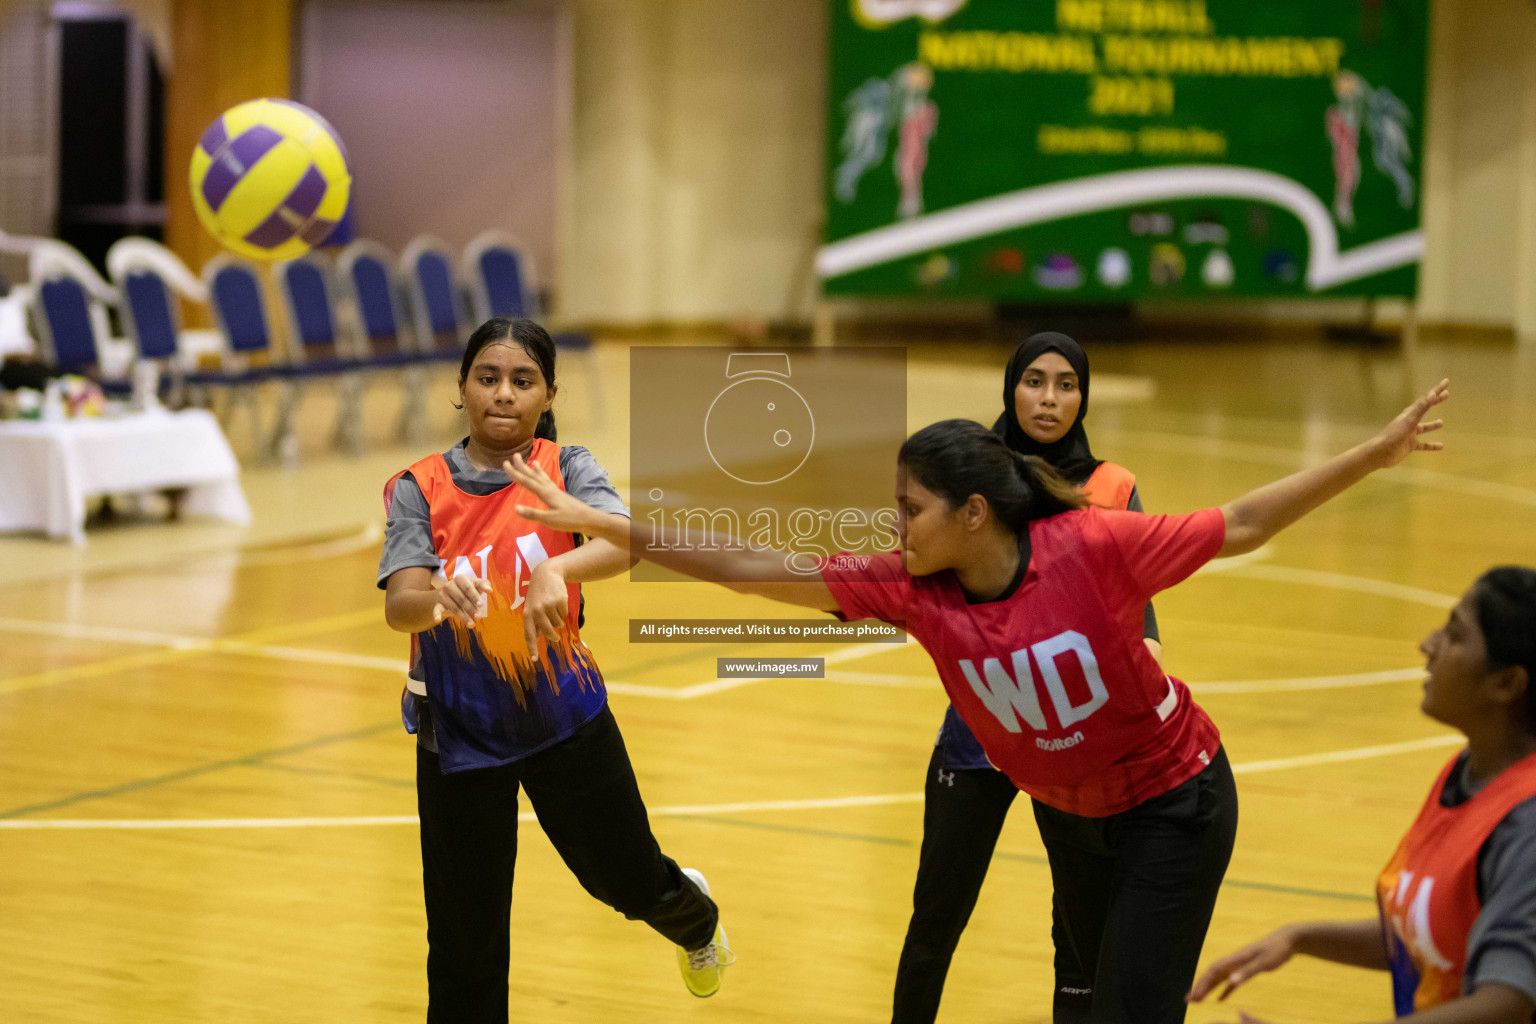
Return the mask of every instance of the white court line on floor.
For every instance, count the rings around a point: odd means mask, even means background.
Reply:
[[[347,827],[418,824],[416,815],[387,816],[220,819],[0,819],[0,830],[116,830]],[[922,802],[922,792],[808,799],[649,807],[650,816],[693,816],[791,810],[812,810],[875,806]],[[1461,735],[1444,735],[1416,740],[1233,765],[1234,774],[1265,772],[1376,758],[1465,743]],[[519,813],[519,821],[536,821],[533,812]]]
[[[0,617],[0,631],[23,633],[42,636],[153,646],[163,646],[175,649],[200,649],[208,647],[213,642],[208,638],[155,632],[136,629]]]
[[[17,619],[0,617],[0,631],[166,647],[170,649],[227,653],[404,674],[405,659],[118,628]],[[1207,563],[1195,575],[1221,574],[1358,592],[1446,609],[1455,606],[1457,598],[1420,588],[1355,576],[1265,564],[1274,552],[1267,544],[1250,553]],[[1417,668],[1342,675],[1189,684],[1195,693],[1256,693],[1328,689],[1407,681],[1423,674]],[[668,700],[691,700],[766,681],[762,678],[711,678],[680,687],[617,682],[607,684],[611,694]],[[827,671],[826,682],[906,688],[926,688],[937,683],[931,676]],[[866,643],[842,647],[824,656],[826,668],[886,651],[901,645]]]
[[[1139,430],[1122,432],[1121,441],[1127,445],[1177,453],[1268,464],[1292,469],[1323,463],[1334,452],[1313,452],[1198,435]],[[1373,479],[1447,492],[1461,496],[1478,496],[1525,506],[1536,506],[1536,489],[1507,484],[1410,465],[1393,467]]]
[[[1198,694],[1232,694],[1300,691],[1344,688],[1423,680],[1427,670],[1418,668],[1299,678],[1245,681],[1186,683],[1192,692]]]
[[[1185,682],[1194,694],[1239,694],[1337,689],[1421,680],[1427,675],[1423,668],[1403,669],[1323,676],[1241,681],[1201,682]],[[828,682],[901,688],[928,689],[940,685],[936,676],[841,672],[828,672],[825,678]]]
[[[311,664],[321,664],[405,674],[407,666],[405,659],[364,655],[320,649],[261,644],[238,640],[177,635],[111,627],[60,623],[0,617],[0,631],[163,647],[176,650],[213,652],[261,657]],[[712,678],[678,688],[616,682],[607,684],[610,693],[673,700],[689,700],[768,680],[764,678]],[[827,666],[863,657],[899,646],[886,643],[868,643],[844,647],[823,656]]]
[[[1197,569],[1192,575],[1197,576],[1226,573],[1256,562],[1266,561],[1274,555],[1273,545],[1266,544],[1253,551],[1225,558],[1214,559]]]
[[[1455,606],[1460,598],[1420,588],[1368,578],[1336,573],[1269,565],[1242,564],[1231,568],[1229,574],[1247,578],[1318,586],[1324,588],[1359,592],[1421,604],[1444,610]]]
[[[1239,774],[1274,771],[1374,758],[1449,746],[1458,746],[1466,743],[1465,737],[1458,734],[1451,734],[1398,743],[1246,763],[1232,766],[1234,773]]]

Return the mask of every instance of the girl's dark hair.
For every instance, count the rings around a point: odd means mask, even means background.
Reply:
[[[1511,667],[1523,667],[1527,675],[1526,708],[1528,729],[1536,733],[1536,569],[1504,565],[1485,572],[1474,584],[1473,592],[1478,624],[1484,638],[1488,672]]]
[[[494,317],[478,327],[469,338],[461,365],[459,380],[460,386],[466,382],[475,359],[486,346],[492,343],[510,341],[520,345],[538,366],[547,386],[555,387],[556,348],[550,336],[544,328],[533,320],[522,317]],[[535,437],[557,441],[557,432],[553,413],[551,409],[542,413],[536,426]]]
[[[971,420],[951,419],[923,428],[905,441],[897,457],[907,473],[925,488],[944,499],[954,509],[964,504],[973,493],[982,496],[999,519],[1017,533],[1025,528],[1030,521],[1085,507],[1088,500],[1043,459],[1014,452],[1000,436]]]

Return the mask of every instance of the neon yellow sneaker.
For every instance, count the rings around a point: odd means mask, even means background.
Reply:
[[[678,964],[687,988],[693,995],[702,998],[712,996],[719,990],[724,969],[735,962],[735,956],[726,943],[726,937],[722,927],[717,923],[713,939],[710,943],[698,949],[688,950],[681,946],[677,947]],[[703,874],[695,869],[686,868],[682,871],[706,896],[711,891]]]

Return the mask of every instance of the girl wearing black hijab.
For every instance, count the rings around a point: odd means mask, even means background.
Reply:
[[[925,788],[924,835],[913,899],[914,910],[898,965],[892,1024],[930,1024],[935,1020],[951,958],[975,905],[1008,810],[1019,791],[1010,779],[990,765],[978,742],[951,705],[947,711],[929,764]],[[1089,406],[1089,361],[1079,343],[1062,333],[1046,332],[1033,335],[1019,345],[1007,364],[1003,394],[1004,411],[992,428],[1017,453],[1041,457],[1099,506],[1142,512],[1134,476],[1121,466],[1094,458],[1083,424]],[[1090,1021],[1094,971],[1081,966],[1059,898],[1053,898],[1052,932],[1055,972],[1053,1015],[1056,1024]],[[1161,658],[1155,617],[1150,604],[1146,607],[1144,637],[1154,656]],[[1042,830],[1050,827],[1051,808],[1032,800]],[[1113,860],[1105,854],[1083,852],[1082,858],[1110,870]]]

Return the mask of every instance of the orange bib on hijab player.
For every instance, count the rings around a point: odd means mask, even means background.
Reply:
[[[1521,802],[1536,796],[1536,755],[1529,756],[1504,771],[1468,800],[1454,807],[1442,806],[1441,795],[1459,758],[1453,758],[1440,774],[1418,816],[1378,880],[1378,905],[1393,981],[1395,1009],[1399,1017],[1431,1008],[1461,997],[1469,935],[1482,906],[1478,890],[1478,858],[1483,845],[1496,826]]]
[[[1129,470],[1112,462],[1101,462],[1080,488],[1091,503],[1102,508],[1122,510],[1126,509],[1135,488],[1136,477]]]
[[[422,668],[443,770],[449,771],[508,763],[564,739],[597,714],[606,703],[606,688],[594,659],[580,639],[574,610],[580,607],[579,585],[568,586],[569,614],[557,643],[545,646],[540,658],[526,646],[522,611],[532,570],[544,560],[575,549],[575,536],[526,520],[515,513],[518,504],[539,505],[537,498],[515,483],[487,495],[474,495],[459,489],[443,456],[435,453],[408,468],[430,508],[433,547],[439,558],[441,572],[448,580],[464,574],[491,581],[485,615],[469,628],[453,617],[413,637],[413,660]],[[540,466],[557,487],[564,488],[557,444],[537,438],[525,461]]]

